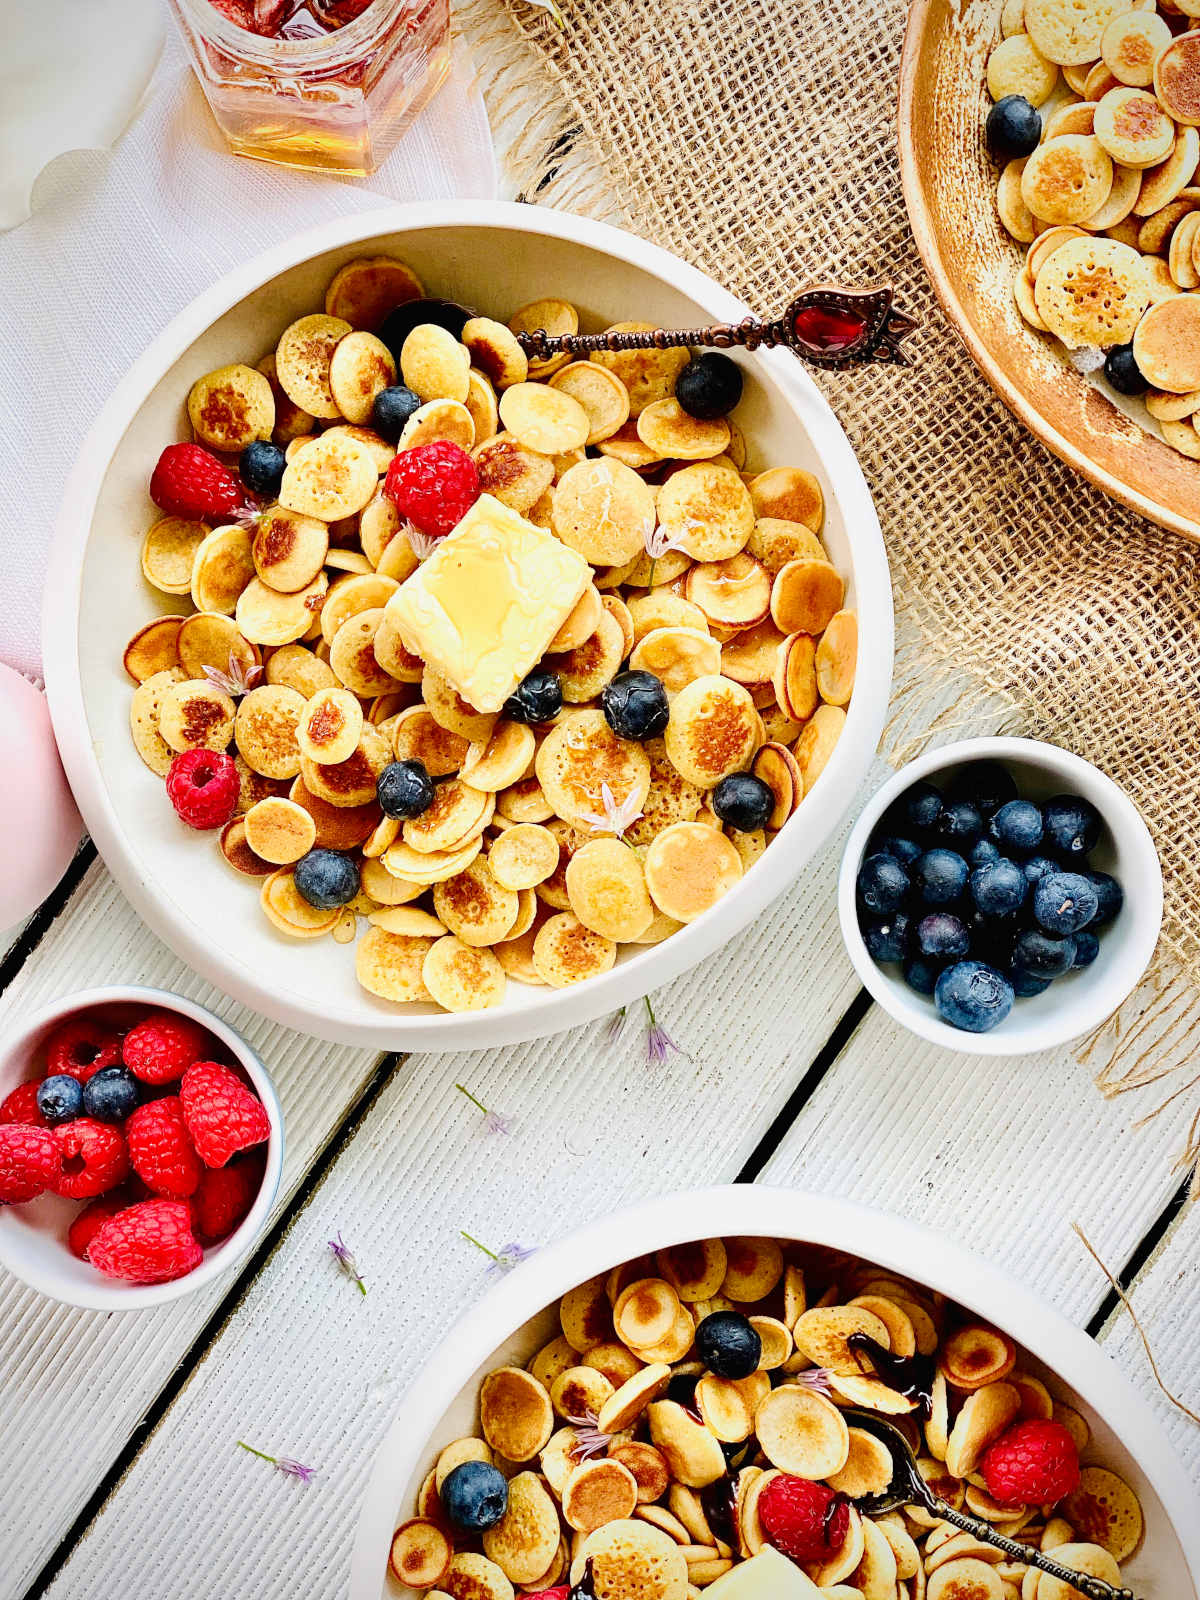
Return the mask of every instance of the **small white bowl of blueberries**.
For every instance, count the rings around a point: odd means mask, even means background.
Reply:
[[[839,911],[844,939],[856,971],[870,993],[896,1021],[933,1043],[976,1054],[1019,1055],[1059,1046],[1097,1027],[1125,1000],[1141,979],[1155,950],[1162,917],[1162,877],[1154,844],[1139,811],[1111,779],[1083,759],[1055,746],[1022,738],[982,738],[941,746],[901,769],[870,801],[850,834],[839,877]]]

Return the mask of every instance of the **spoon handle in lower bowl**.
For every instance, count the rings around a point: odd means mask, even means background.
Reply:
[[[1138,1600],[1128,1588],[1118,1588],[1099,1578],[1075,1572],[1054,1561],[1052,1557],[999,1533],[990,1523],[957,1509],[938,1497],[931,1495],[922,1499],[928,1510],[961,1530],[1002,1551],[1013,1559],[1058,1579],[1091,1600]]]

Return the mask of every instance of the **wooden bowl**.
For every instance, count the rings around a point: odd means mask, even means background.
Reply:
[[[1200,465],[1180,455],[1141,424],[1150,420],[1139,401],[1119,401],[1074,370],[1054,341],[1030,328],[1016,310],[1011,283],[1022,252],[1001,227],[995,208],[995,174],[983,146],[986,56],[999,37],[999,0],[913,0],[901,62],[898,134],[903,191],[915,239],[941,304],[973,359],[1004,402],[1047,446],[1105,492],[1162,526],[1200,543]]]

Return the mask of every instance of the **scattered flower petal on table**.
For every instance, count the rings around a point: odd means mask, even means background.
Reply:
[[[498,1134],[509,1135],[512,1129],[512,1120],[507,1116],[488,1108],[462,1084],[455,1084],[456,1089],[483,1114],[483,1129],[486,1135]]]
[[[615,1044],[623,1029],[627,1018],[627,1007],[623,1006],[610,1017],[604,1029],[604,1042],[609,1045]]]
[[[285,1475],[297,1478],[306,1485],[312,1481],[317,1469],[305,1466],[291,1458],[274,1456],[259,1450],[241,1440],[237,1440],[238,1446],[253,1455],[272,1464],[277,1470]]]
[[[501,1246],[500,1251],[494,1251],[464,1230],[460,1230],[461,1236],[490,1258],[491,1264],[487,1270],[487,1276],[492,1277],[506,1273],[537,1252],[535,1247],[526,1247],[515,1241],[511,1241]]]
[[[365,1298],[367,1289],[350,1249],[345,1244],[339,1231],[336,1238],[328,1241],[328,1247],[338,1265],[350,1280],[355,1283]]]
[[[662,1064],[671,1053],[678,1053],[686,1059],[690,1059],[687,1052],[679,1046],[657,1020],[650,998],[646,995],[644,1002],[648,1016],[649,1025],[646,1044],[647,1056],[647,1063],[654,1066]]]

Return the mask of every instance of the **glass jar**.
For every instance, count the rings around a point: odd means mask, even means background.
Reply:
[[[210,0],[171,0],[213,114],[232,149],[239,154],[294,166],[361,176],[373,172],[446,76],[449,65],[449,0],[374,0],[352,21],[306,37],[263,36],[238,25]],[[336,14],[337,7],[317,0],[316,11]]]

